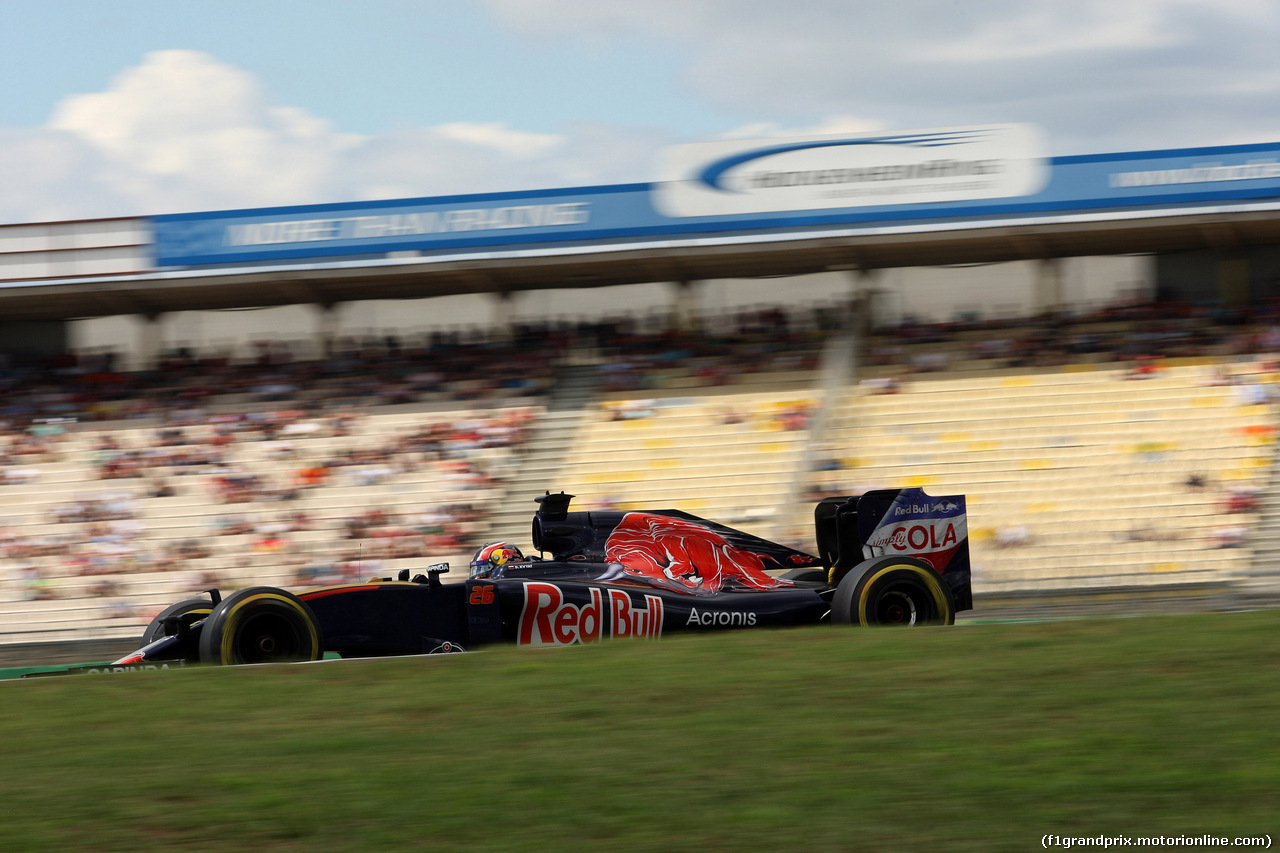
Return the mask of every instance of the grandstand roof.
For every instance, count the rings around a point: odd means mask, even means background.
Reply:
[[[512,251],[495,257],[445,260],[426,258],[353,266],[341,263],[309,264],[271,268],[153,272],[55,281],[33,286],[0,288],[0,313],[7,319],[53,319],[308,303],[326,304],[352,300],[412,298],[457,294],[600,286],[644,282],[797,275],[830,270],[982,263],[1038,258],[1166,252],[1280,243],[1280,210],[1205,213],[1119,221],[1023,224],[913,233],[798,237],[794,239],[642,248],[602,247],[577,252],[537,255]]]
[[[766,182],[793,182],[775,189],[791,194],[776,209],[730,183],[733,167],[847,143],[826,141],[758,148],[723,156],[688,181],[168,215],[134,219],[0,227],[0,315],[9,320],[44,320],[194,310],[603,286],[643,282],[786,276],[834,270],[985,263],[1059,257],[1237,249],[1280,242],[1280,143],[1043,159],[1024,183],[966,193],[976,182],[945,185],[956,163],[990,168],[996,155],[864,168],[756,172],[758,183],[737,185],[758,195],[776,188]],[[904,196],[924,191],[927,201],[897,202],[893,181]],[[845,201],[844,194],[868,193],[869,202]]]

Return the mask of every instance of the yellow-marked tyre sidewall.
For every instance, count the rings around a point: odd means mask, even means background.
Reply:
[[[245,658],[237,652],[241,635],[252,620],[265,615],[273,618],[286,629],[290,639],[296,640],[297,648],[296,653],[270,658],[270,660],[317,660],[323,655],[323,641],[315,617],[305,603],[286,591],[269,587],[254,587],[237,592],[222,601],[207,618],[200,640],[200,657],[202,662],[226,665],[266,661]]]
[[[235,642],[237,638],[237,631],[247,615],[252,615],[255,610],[260,610],[263,602],[277,602],[287,611],[293,611],[303,619],[310,638],[312,648],[319,648],[319,639],[313,619],[302,604],[286,593],[268,592],[261,592],[238,601],[227,611],[219,649],[220,662],[224,664],[235,663]],[[316,659],[309,655],[307,659]]]

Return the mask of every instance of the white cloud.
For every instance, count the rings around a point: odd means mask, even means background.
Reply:
[[[0,222],[43,221],[74,219],[120,213],[120,198],[103,178],[108,166],[93,148],[72,134],[47,130],[0,130],[0,185],[6,189],[0,196]]]
[[[762,137],[780,137],[789,136],[800,137],[845,134],[854,134],[874,132],[887,129],[882,122],[851,116],[830,116],[818,123],[799,127],[785,127],[776,123],[765,122],[753,123],[738,127],[723,135],[726,139],[746,139]]]
[[[329,187],[331,199],[401,198],[458,193],[485,192],[640,181],[652,179],[655,153],[672,140],[657,133],[588,123],[569,124],[563,136],[543,139],[543,135],[511,132],[512,141],[503,140],[501,128],[477,133],[440,132],[440,127],[407,130],[371,139],[344,155],[340,171]]]
[[[55,111],[50,127],[74,135],[96,150],[110,165],[108,181],[122,196],[136,200],[146,212],[162,212],[192,201],[204,204],[248,206],[277,203],[279,199],[315,201],[315,192],[342,153],[360,144],[360,137],[336,132],[326,122],[297,109],[270,105],[254,77],[200,52],[171,50],[148,54],[141,65],[121,73],[107,91],[66,97]]]
[[[944,42],[931,41],[910,51],[908,57],[913,60],[944,61],[965,64],[1014,60],[1035,60],[1113,50],[1132,51],[1174,47],[1183,42],[1183,37],[1171,30],[1158,4],[1129,1],[1125,3],[1108,2],[1105,7],[1089,2],[1043,6],[1029,5],[1020,15],[983,21],[970,32]]]
[[[528,158],[543,154],[563,143],[565,138],[557,135],[516,131],[499,122],[487,123],[454,122],[437,126],[433,129],[441,138],[461,141],[491,148],[517,158]]]
[[[153,214],[184,211],[408,197],[648,179],[653,152],[667,140],[629,129],[578,125],[574,137],[514,129],[501,122],[450,122],[371,137],[338,132],[329,122],[300,109],[271,103],[259,82],[250,74],[200,52],[171,50],[148,54],[140,65],[122,71],[105,91],[69,96],[58,105],[48,127],[29,131],[0,131],[0,178],[7,190],[0,200],[0,222]]]
[[[684,56],[683,81],[687,88],[718,111],[760,117],[764,124],[806,125],[824,116],[853,116],[869,124],[903,129],[1025,120],[1046,127],[1057,153],[1218,144],[1239,139],[1280,139],[1280,59],[1273,47],[1280,35],[1280,4],[1267,0],[918,0],[908,3],[855,3],[842,0],[650,0],[642,4],[600,3],[593,0],[488,0],[487,6],[497,21],[529,38],[579,40],[599,51],[613,40],[641,38]]]
[[[738,117],[740,124],[720,135],[738,137],[871,131],[1025,120],[1047,128],[1054,154],[1280,139],[1280,5],[1271,0],[926,0],[895,4],[816,0],[657,0],[627,4],[580,0],[489,0],[487,7],[498,24],[550,51],[585,44],[584,74],[621,44],[631,53],[648,45],[675,64],[686,95],[715,115]],[[687,135],[681,127],[641,128],[561,117],[550,133],[512,126],[502,115],[405,127],[372,137],[345,133],[320,115],[273,101],[255,75],[201,52],[169,50],[149,54],[117,76],[105,90],[64,98],[46,128],[0,129],[0,221],[108,216],[651,180],[658,149]]]

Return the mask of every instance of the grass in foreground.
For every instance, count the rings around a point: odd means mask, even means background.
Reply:
[[[671,850],[1030,849],[1045,835],[1276,835],[1280,768],[1275,722],[1280,702],[1280,611],[901,631],[818,629],[746,632],[548,651],[501,648],[474,655],[285,667],[196,670],[0,683],[0,850],[138,850],[601,849]]]

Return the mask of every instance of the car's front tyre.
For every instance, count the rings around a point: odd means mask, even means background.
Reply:
[[[201,662],[221,665],[317,660],[323,655],[323,641],[318,623],[309,607],[295,596],[281,589],[269,587],[252,587],[235,593],[222,600],[209,614],[200,633],[199,649]]]

